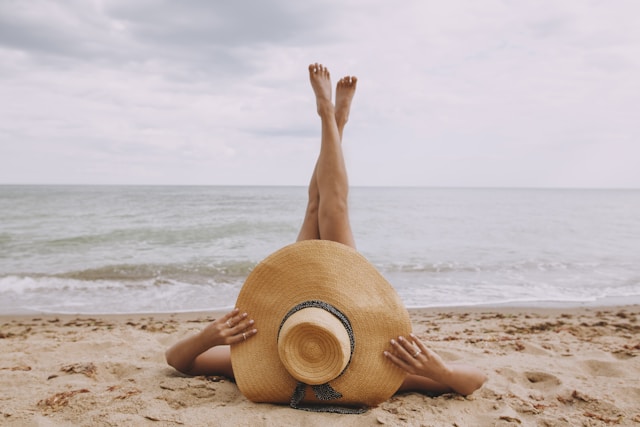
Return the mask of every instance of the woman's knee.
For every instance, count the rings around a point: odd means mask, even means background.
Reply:
[[[329,204],[330,203],[321,203],[318,207],[318,222],[321,229],[327,227],[332,228],[337,227],[339,228],[349,221],[348,212],[348,206],[346,200],[337,200]]]
[[[310,196],[307,206],[306,211],[306,215],[309,216],[316,216],[318,215],[319,207],[320,203],[318,198],[311,198]]]

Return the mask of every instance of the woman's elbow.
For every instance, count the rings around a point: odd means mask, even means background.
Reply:
[[[180,359],[178,358],[173,350],[173,348],[169,348],[169,349],[165,351],[165,357],[167,364],[175,369],[180,372],[186,374],[184,367],[180,362]]]
[[[460,395],[466,396],[470,395],[479,389],[485,384],[489,377],[483,372],[479,372],[471,379],[463,390],[458,391]]]

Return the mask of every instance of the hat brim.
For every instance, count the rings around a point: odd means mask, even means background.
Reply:
[[[247,278],[239,294],[236,305],[242,312],[248,312],[259,332],[248,341],[231,346],[231,359],[236,382],[242,393],[249,399],[256,402],[289,403],[297,382],[287,371],[279,358],[277,344],[278,333],[282,319],[291,308],[305,301],[322,300],[340,310],[350,321],[353,329],[355,344],[350,364],[340,376],[330,382],[331,387],[342,394],[341,398],[325,403],[375,406],[391,397],[397,391],[407,374],[383,356],[383,351],[389,348],[389,339],[412,332],[408,312],[394,289],[376,269],[354,249],[336,242],[321,240],[308,240],[287,246],[272,254],[256,266]],[[312,393],[308,392],[302,402],[317,402]]]

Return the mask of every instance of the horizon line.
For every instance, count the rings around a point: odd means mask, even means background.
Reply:
[[[305,188],[309,186],[306,184],[134,184],[94,183],[89,184],[67,183],[0,183],[0,187],[7,187],[11,186],[18,187],[259,187],[272,188],[274,187]],[[640,190],[640,187],[600,187],[540,186],[466,186],[454,185],[450,186],[444,185],[351,185],[350,188],[386,188],[391,189],[395,188],[400,189],[449,189],[453,190],[458,189],[515,190]]]

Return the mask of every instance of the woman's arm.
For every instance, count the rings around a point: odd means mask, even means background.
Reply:
[[[243,341],[256,334],[257,330],[252,328],[254,321],[247,318],[247,313],[239,314],[239,309],[235,309],[211,323],[201,331],[178,342],[169,348],[165,354],[167,363],[180,372],[190,375],[212,375],[219,374],[232,377],[231,367],[228,347],[214,348],[217,346],[228,345]]]
[[[486,375],[475,367],[459,364],[447,364],[434,352],[426,347],[415,335],[411,334],[412,342],[401,336],[396,340],[390,340],[394,350],[393,352],[384,351],[384,355],[410,374],[402,385],[399,391],[407,391],[411,390],[435,393],[443,393],[453,391],[465,396],[470,394],[481,387],[487,379]]]

